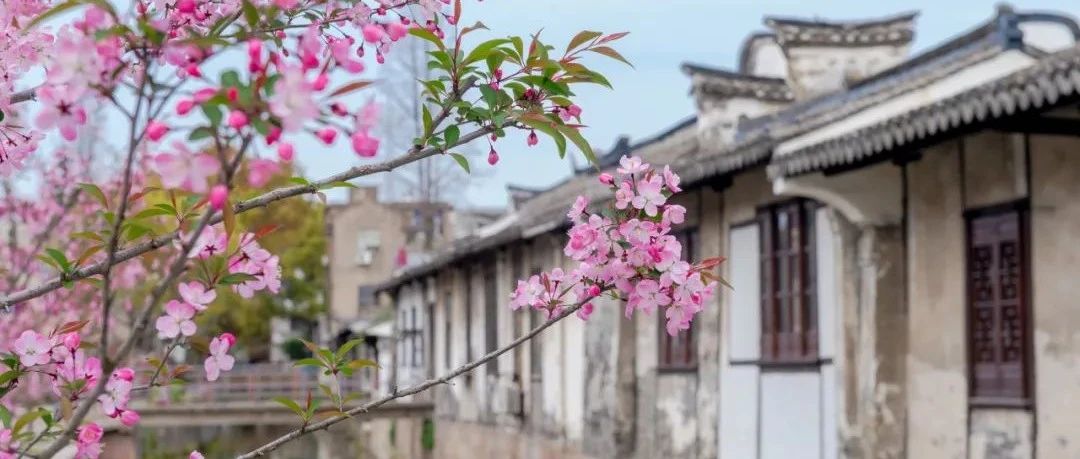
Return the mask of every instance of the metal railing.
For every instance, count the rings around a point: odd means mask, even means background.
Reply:
[[[230,371],[221,373],[217,381],[207,382],[202,368],[194,368],[182,376],[186,383],[173,389],[168,389],[173,403],[192,402],[196,403],[219,402],[261,402],[280,396],[300,401],[304,400],[310,392],[314,398],[326,399],[325,392],[319,385],[326,385],[336,392],[347,395],[356,393],[371,394],[378,377],[377,369],[360,371],[349,377],[340,375],[336,383],[334,378],[324,375],[318,369],[309,367],[296,367],[287,363],[266,363],[238,364]],[[162,391],[154,391],[160,395]]]

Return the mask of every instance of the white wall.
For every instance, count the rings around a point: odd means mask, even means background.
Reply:
[[[778,371],[761,373],[761,414],[760,459],[789,459],[793,458],[808,459],[821,458],[821,402],[820,391],[821,378],[818,372],[800,371],[796,372]]]

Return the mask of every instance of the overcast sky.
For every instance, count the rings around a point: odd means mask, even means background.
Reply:
[[[629,31],[631,35],[617,44],[619,49],[634,65],[634,69],[601,58],[599,69],[609,77],[616,89],[591,88],[578,92],[588,126],[584,134],[596,148],[607,149],[619,135],[628,135],[633,139],[647,138],[693,113],[694,108],[688,94],[688,81],[678,67],[687,61],[734,69],[741,41],[751,32],[763,30],[763,17],[769,15],[847,19],[876,17],[914,10],[922,12],[917,19],[915,52],[957,35],[994,15],[995,0],[913,0],[901,1],[821,0],[810,2],[800,0],[489,0],[481,2],[467,0],[464,23],[480,20],[490,27],[492,37],[543,29],[543,36],[560,46],[578,30]],[[493,174],[473,182],[465,194],[469,206],[499,206],[506,202],[505,183],[536,187],[550,186],[569,175],[570,161],[560,160],[544,139],[538,147],[527,148],[520,139],[510,139],[497,145],[502,159]],[[1018,9],[1054,10],[1080,16],[1080,2],[1069,0],[1028,0],[1011,2]],[[332,172],[341,163],[321,155],[303,155],[308,174],[316,178]],[[484,162],[473,167],[488,167]]]

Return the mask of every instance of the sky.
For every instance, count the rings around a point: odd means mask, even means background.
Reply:
[[[463,23],[484,22],[490,29],[486,38],[526,34],[542,29],[542,36],[559,48],[579,30],[628,31],[630,35],[617,43],[617,49],[633,63],[633,68],[599,57],[596,68],[608,77],[615,90],[595,86],[578,92],[579,105],[584,109],[585,137],[598,149],[608,149],[620,135],[628,135],[632,140],[647,139],[695,112],[689,93],[689,81],[679,68],[686,61],[734,70],[742,40],[750,33],[764,30],[764,16],[787,16],[841,20],[879,17],[907,11],[918,11],[914,52],[933,46],[986,20],[994,14],[997,0],[915,0],[895,1],[829,0],[465,0]],[[471,179],[457,203],[474,207],[503,206],[506,202],[505,184],[542,188],[557,183],[571,173],[570,159],[559,159],[551,144],[542,137],[537,147],[527,148],[523,137],[507,138],[496,144],[501,160],[492,172]],[[1080,0],[1018,0],[1010,3],[1018,10],[1051,10],[1080,16]],[[316,179],[341,169],[341,155],[300,155],[307,174]],[[478,159],[472,167],[490,167]]]

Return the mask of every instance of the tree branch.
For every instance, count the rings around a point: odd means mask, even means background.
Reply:
[[[323,430],[333,425],[369,411],[396,399],[419,393],[440,384],[448,384],[449,381],[493,360],[503,354],[528,341],[552,325],[577,311],[587,301],[565,308],[561,312],[512,342],[483,356],[478,359],[463,365],[437,378],[427,380],[422,383],[397,391],[383,397],[347,411],[343,413],[312,424],[307,425],[286,434],[252,451],[237,457],[237,459],[249,459],[263,456],[287,443],[300,437],[319,430]]]
[[[449,149],[469,142],[492,132],[495,128],[490,126],[481,128],[460,137],[458,141],[444,148],[432,147],[411,150],[402,156],[380,163],[353,167],[347,170],[306,185],[297,185],[276,189],[249,200],[237,203],[234,207],[234,213],[238,214],[266,206],[274,202],[288,198],[306,194],[314,194],[335,183],[388,171],[413,162],[442,153]],[[105,268],[105,263],[96,263],[73,271],[69,276],[57,277],[36,286],[18,291],[0,299],[0,310],[6,310],[10,307],[61,288],[65,280],[75,281],[102,274]],[[115,264],[122,263],[146,253],[160,248],[171,243],[179,237],[179,231],[175,231],[119,250],[115,254]],[[221,222],[223,217],[219,213],[210,220],[211,225]]]

